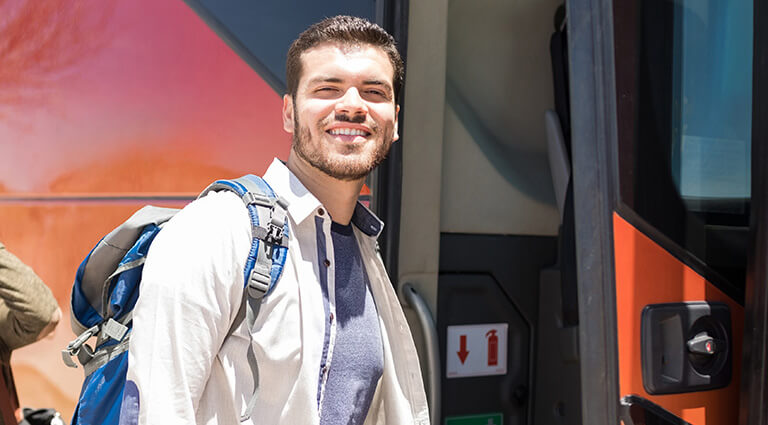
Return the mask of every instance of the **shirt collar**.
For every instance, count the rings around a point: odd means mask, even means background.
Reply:
[[[359,229],[368,236],[374,237],[378,237],[383,229],[384,224],[377,216],[361,203],[358,201],[355,207],[351,221]]]
[[[288,212],[296,223],[300,223],[315,212],[322,204],[279,159],[275,158],[264,175],[264,179],[277,194],[288,202]],[[377,237],[383,229],[384,223],[365,206],[358,202],[353,213],[351,221],[355,226],[368,236]]]
[[[264,179],[277,194],[288,202],[288,212],[296,223],[302,222],[314,212],[322,204],[305,187],[299,180],[287,167],[283,162],[275,158],[264,175]]]

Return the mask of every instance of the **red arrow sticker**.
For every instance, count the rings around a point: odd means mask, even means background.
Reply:
[[[469,353],[470,352],[466,350],[467,342],[467,336],[465,335],[460,335],[460,349],[457,353],[462,364],[464,364],[465,361]]]

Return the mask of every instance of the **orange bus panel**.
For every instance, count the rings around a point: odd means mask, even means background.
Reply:
[[[616,213],[614,213],[614,232],[619,381],[620,396],[632,394],[648,399],[694,425],[718,425],[738,423],[738,412],[744,308],[639,231]],[[727,304],[731,312],[733,342],[732,340],[732,380],[726,388],[708,391],[666,395],[650,395],[645,392],[642,379],[641,342],[641,314],[644,307],[650,304],[683,302],[687,301],[719,301]]]

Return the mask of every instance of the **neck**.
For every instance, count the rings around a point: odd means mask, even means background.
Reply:
[[[334,222],[345,225],[350,223],[364,179],[349,181],[339,180],[329,176],[311,165],[301,158],[291,149],[286,166],[299,180],[323,205],[331,216]]]

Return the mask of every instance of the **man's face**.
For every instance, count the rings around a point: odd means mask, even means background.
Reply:
[[[293,149],[296,154],[312,166],[336,179],[349,181],[362,179],[385,158],[393,141],[397,140],[397,115],[399,107],[394,104],[393,81],[394,70],[388,56],[381,49],[368,45],[350,46],[331,43],[325,43],[304,52],[301,57],[303,71],[299,81],[295,100],[288,95],[284,97],[283,113],[284,129],[293,135]]]

